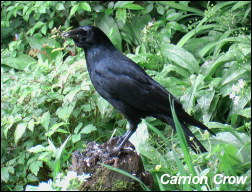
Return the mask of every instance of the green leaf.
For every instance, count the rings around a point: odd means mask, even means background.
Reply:
[[[165,11],[165,9],[162,5],[158,5],[157,10],[157,11],[160,15],[164,15]]]
[[[74,128],[74,133],[77,134],[82,126],[83,124],[84,123],[80,122],[77,127]]]
[[[170,14],[166,16],[166,20],[171,21],[173,21],[179,18],[180,17],[180,13],[173,12],[175,13],[170,13]]]
[[[231,9],[231,11],[233,11],[237,9],[242,8],[244,5],[252,3],[249,1],[238,1]]]
[[[240,110],[237,114],[247,118],[251,118],[251,108],[247,108]]]
[[[48,25],[49,29],[52,29],[54,22],[55,21],[51,20]]]
[[[2,180],[7,183],[8,183],[9,177],[9,172],[7,167],[1,167],[1,180]]]
[[[236,80],[243,74],[247,72],[248,72],[246,67],[245,66],[247,65],[244,65],[244,68],[239,66],[236,62],[228,62],[233,64],[231,66],[229,69],[226,69],[223,75],[221,84],[224,85],[232,81]]]
[[[191,31],[183,36],[177,44],[177,46],[182,47],[183,47],[186,42],[191,38],[196,35],[200,33],[202,33],[202,31],[210,30],[210,29],[214,28],[218,28],[222,27],[218,24],[210,24],[206,25],[198,25],[195,29],[191,30]]]
[[[103,14],[99,14],[101,15],[97,17],[96,21],[97,27],[98,27],[104,31],[109,37],[113,44],[120,50],[122,50],[122,39],[117,25],[113,18],[113,17]],[[110,36],[109,34],[112,32],[112,33]]]
[[[163,43],[161,46],[161,53],[168,59],[172,61],[178,65],[186,69],[188,69],[191,74],[200,72],[199,71],[199,66],[197,61],[192,54],[187,51],[184,49],[175,45],[166,43]]]
[[[68,121],[69,118],[72,113],[72,112],[74,108],[74,106],[64,106],[59,108],[58,108],[56,112],[56,113],[60,119],[65,120],[63,121]]]
[[[43,162],[41,161],[34,161],[36,162],[32,162],[29,166],[30,171],[35,175],[37,176],[38,172],[40,168],[41,166],[42,168]]]
[[[41,49],[42,49],[44,43],[44,39],[40,39],[35,37],[27,37],[27,40],[29,44],[31,47],[31,48],[40,50]]]
[[[171,1],[166,1],[165,4],[172,8],[174,8],[180,10],[191,12],[195,13],[201,16],[204,16],[204,12],[198,9],[187,6],[184,5],[180,3],[176,3]]]
[[[45,23],[40,21],[38,21],[32,28],[28,30],[26,34],[28,35],[28,34],[32,35],[36,29],[38,29],[45,25]]]
[[[51,117],[50,116],[49,110],[48,112],[44,113],[41,118],[40,122],[43,127],[47,130],[48,130],[49,125]]]
[[[90,12],[91,10],[91,9],[90,5],[86,2],[82,2],[81,5],[82,9],[83,9]]]
[[[84,134],[88,134],[92,132],[97,130],[97,128],[92,124],[90,124],[86,126],[81,130],[80,134],[83,133]]]
[[[75,99],[75,95],[80,91],[81,87],[79,86],[76,87],[72,89],[74,90],[72,90],[66,95],[64,99],[64,103],[68,101],[70,103]]]
[[[31,57],[25,54],[20,53],[16,56],[18,57],[13,57],[13,53],[8,51],[3,51],[1,55],[1,64],[4,64],[12,68],[14,68],[18,70],[23,70],[28,66],[32,64],[38,63],[37,62],[37,61]]]
[[[69,17],[72,17],[75,13],[79,7],[79,4],[75,4],[77,5],[74,5],[71,9]]]
[[[47,33],[47,27],[48,26],[44,25],[41,30],[42,34],[46,35]]]
[[[60,11],[65,9],[64,5],[61,3],[57,3],[56,6],[56,10]]]
[[[193,82],[191,82],[192,86],[189,92],[181,97],[181,102],[182,100],[184,104],[185,103],[184,107],[186,108],[184,109],[187,109],[189,113],[190,113],[193,108],[195,104],[195,96],[198,90],[200,89],[204,79],[204,76],[200,74],[199,74]]]
[[[59,172],[61,167],[61,163],[62,153],[65,148],[66,145],[68,141],[71,136],[72,135],[69,135],[64,142],[60,147],[60,148],[56,150],[55,158],[56,157],[54,164],[53,177],[55,178],[56,176]]]
[[[34,119],[31,119],[28,124],[28,129],[31,131],[35,130],[34,129]]]
[[[141,6],[136,4],[128,4],[126,5],[125,5],[121,8],[126,8],[132,10],[142,10],[145,8]]]
[[[114,6],[115,9],[119,8],[123,8],[125,5],[131,4],[135,1],[117,1]]]
[[[19,123],[16,128],[14,135],[15,140],[15,144],[17,144],[18,140],[22,137],[27,127],[27,123],[25,122],[21,122],[23,123]]]
[[[73,143],[75,143],[79,141],[80,141],[81,137],[81,135],[79,134],[75,134],[71,136],[73,137],[71,138]]]
[[[36,182],[40,180],[35,176],[36,175],[31,174],[30,173],[27,177],[28,182]]]
[[[28,151],[28,152],[33,153],[37,153],[45,151],[48,151],[47,148],[42,145],[36,145],[35,147],[31,147]]]
[[[45,136],[49,137],[56,132],[57,132],[58,128],[61,127],[61,126],[67,124],[63,122],[59,123],[57,123],[53,125],[45,135]]]

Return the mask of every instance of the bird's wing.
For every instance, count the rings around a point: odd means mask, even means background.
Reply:
[[[114,60],[109,62],[105,60],[103,62],[103,67],[98,67],[94,69],[95,77],[94,83],[98,92],[102,92],[103,96],[117,99],[134,108],[143,112],[149,113],[153,115],[156,113],[165,113],[170,112],[169,94],[174,101],[176,108],[182,108],[182,106],[178,100],[166,90],[158,83],[151,78],[144,70],[132,61],[128,59],[129,60]],[[104,63],[109,63],[109,65],[104,65]],[[108,96],[103,95],[105,94]]]

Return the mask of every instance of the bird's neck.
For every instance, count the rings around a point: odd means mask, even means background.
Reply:
[[[98,62],[105,57],[111,55],[112,52],[117,50],[116,49],[113,45],[100,45],[98,46],[91,46],[87,48],[84,48],[86,60],[88,69],[89,69],[90,71],[91,67],[95,67],[94,66],[90,66],[90,63],[94,64]]]

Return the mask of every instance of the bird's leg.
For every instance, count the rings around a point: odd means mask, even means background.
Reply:
[[[120,143],[116,150],[118,150],[118,151],[122,149],[124,145],[128,140],[134,132],[135,131],[131,130],[127,132],[122,138],[123,139]]]
[[[135,131],[135,130],[132,129],[127,132],[126,133],[122,138],[121,137],[117,143],[119,143],[118,148],[117,146],[110,155],[116,155],[120,152],[124,145]]]
[[[117,142],[118,147],[122,141],[123,141],[126,136],[127,138],[127,136],[130,132],[131,131],[127,131],[123,136],[120,136]]]

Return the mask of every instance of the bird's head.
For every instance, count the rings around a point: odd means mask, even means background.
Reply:
[[[83,26],[85,27],[80,27],[76,29],[66,32],[61,35],[64,37],[71,38],[73,39],[76,46],[86,49],[92,47],[92,46],[105,45],[112,45],[111,41],[109,39],[105,34],[103,31],[96,27],[92,26]]]

